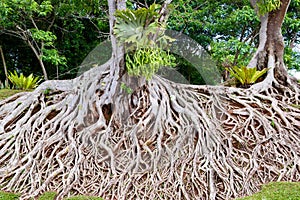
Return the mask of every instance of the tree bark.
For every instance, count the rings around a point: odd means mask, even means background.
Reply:
[[[42,70],[44,77],[45,80],[48,80],[48,77],[46,69],[44,64],[42,60],[42,51],[43,45],[39,48],[36,44],[36,48],[34,45],[30,40],[30,35],[28,35],[28,32],[21,28],[22,27],[17,26],[16,27],[18,31],[8,31],[9,34],[14,36],[17,37],[21,38],[22,40],[28,44],[28,45],[32,50],[34,54],[38,60],[39,63],[42,69]]]
[[[264,87],[273,83],[278,83],[284,85],[289,85],[290,81],[284,62],[283,58],[284,52],[284,44],[283,37],[281,31],[282,24],[291,0],[281,0],[281,5],[279,9],[270,12],[260,17],[261,25],[259,36],[259,45],[257,51],[250,62],[248,67],[257,67],[258,71],[264,68],[269,68],[268,73],[263,85],[262,83],[259,87]],[[250,2],[258,14],[257,1],[255,0],[251,0]]]
[[[120,86],[124,83],[126,87],[132,91],[137,91],[142,88],[146,83],[146,79],[143,77],[137,77],[129,76],[126,72],[125,64],[124,59],[124,45],[120,44],[116,39],[113,32],[115,21],[114,14],[116,10],[121,10],[126,9],[126,0],[120,0],[114,1],[108,0],[109,14],[110,34],[112,46],[112,52],[113,64],[110,69],[110,77],[112,78],[111,85],[109,88],[111,94],[107,103],[107,105],[111,105],[111,113],[114,113],[117,119],[120,119],[122,124],[122,121],[126,121],[130,117],[131,111],[128,107],[130,103],[130,93]],[[159,22],[163,22],[166,20],[168,9],[167,10],[168,5],[173,1],[171,0],[167,0],[163,4],[159,13],[160,15]],[[153,38],[155,41],[156,35]]]
[[[0,52],[3,64],[5,75],[5,87],[9,86],[7,85],[8,81],[8,75],[5,59],[4,54],[2,48],[2,46],[0,46]]]

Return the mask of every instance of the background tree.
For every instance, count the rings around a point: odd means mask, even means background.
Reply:
[[[250,62],[248,67],[256,67],[260,69],[268,67],[269,68],[267,77],[261,85],[260,83],[259,89],[264,89],[273,84],[279,83],[284,85],[291,84],[287,74],[287,70],[284,64],[284,43],[282,34],[281,29],[286,13],[290,3],[290,0],[283,0],[267,1],[266,3],[262,3],[259,1],[251,0],[251,3],[260,17],[261,24],[259,45],[256,53]]]
[[[0,40],[5,51],[9,66],[11,66],[11,70],[16,69],[30,75],[31,71],[39,72],[37,61],[31,57],[35,56],[43,70],[44,77],[57,78],[71,78],[75,76],[78,70],[78,67],[88,52],[97,44],[104,39],[106,39],[105,35],[108,31],[108,22],[105,18],[106,4],[95,1],[84,2],[78,1],[67,2],[63,1],[40,1],[42,2],[22,0],[23,1],[2,1],[0,5],[1,7],[1,14],[0,35]]]
[[[209,1],[199,1],[174,1],[174,6],[176,8],[170,17],[169,26],[172,29],[180,31],[188,35],[209,51],[208,51],[216,61],[221,71],[226,67],[239,66],[247,65],[259,44],[258,35],[260,26],[258,17],[257,17],[248,0],[242,1],[217,1],[213,2]],[[290,43],[296,45],[293,41],[297,41],[298,29],[294,28],[298,26],[298,13],[299,5],[298,1],[292,1],[283,29],[283,35],[288,47]],[[292,68],[297,68],[299,61],[296,49],[286,48],[285,59],[287,67]],[[187,70],[190,68],[183,67],[181,71]]]
[[[25,0],[21,1],[2,1],[1,4],[2,16],[1,25],[2,29],[1,32],[8,34],[21,39],[31,48],[38,61],[43,72],[44,79],[48,80],[47,72],[44,64],[43,59],[51,57],[50,61],[59,63],[63,62],[63,58],[59,58],[57,50],[51,48],[56,37],[50,30],[53,25],[53,20],[56,19],[52,17],[49,19],[48,15],[51,14],[53,8],[50,1],[44,1],[39,4],[34,1],[30,1]],[[48,25],[43,29],[45,30],[40,30],[39,25],[37,21],[34,16],[45,17],[45,20],[49,20]],[[45,23],[42,25],[46,25]]]
[[[2,46],[0,46],[0,51],[1,59],[3,64],[5,77],[5,84],[9,83],[8,82],[8,75],[6,63],[4,55],[2,48]]]

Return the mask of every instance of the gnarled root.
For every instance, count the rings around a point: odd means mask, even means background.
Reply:
[[[252,90],[218,87],[181,85],[156,77],[130,94],[125,93],[115,101],[107,102],[111,95],[107,94],[110,79],[107,65],[94,69],[73,81],[55,82],[47,82],[31,93],[24,93],[1,102],[0,113],[0,180],[1,190],[20,192],[24,200],[37,196],[45,191],[52,190],[59,192],[57,199],[74,194],[84,194],[100,196],[106,199],[228,199],[250,194],[257,191],[261,184],[273,181],[300,181],[300,145],[300,123],[299,96],[295,97],[295,90],[268,90],[270,93],[259,93]],[[127,104],[130,115],[124,120],[122,113],[115,109],[114,104]]]

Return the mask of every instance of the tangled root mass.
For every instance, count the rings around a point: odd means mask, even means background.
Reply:
[[[46,191],[58,191],[57,199],[76,194],[100,196],[107,199],[229,199],[251,194],[259,190],[261,184],[273,181],[300,181],[300,112],[299,108],[300,100],[298,91],[287,88],[269,88],[262,92],[249,89],[230,88],[215,86],[196,86],[175,84],[159,77],[155,77],[129,94],[124,91],[114,97],[114,101],[109,101],[110,80],[109,63],[91,70],[75,80],[45,82],[33,92],[18,94],[0,103],[0,190],[20,192],[23,200],[35,197]]]

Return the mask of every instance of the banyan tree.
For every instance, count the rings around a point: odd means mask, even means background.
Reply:
[[[105,199],[230,199],[251,194],[258,191],[261,185],[273,181],[300,181],[300,105],[299,85],[288,76],[283,60],[284,45],[281,28],[290,0],[266,1],[276,6],[266,8],[265,1],[251,0],[251,4],[260,18],[261,24],[258,49],[248,67],[267,71],[260,81],[248,88],[227,87],[216,85],[195,85],[175,83],[154,73],[163,65],[172,65],[174,57],[168,50],[168,43],[176,43],[176,37],[166,36],[165,25],[167,19],[169,0],[162,5],[155,5],[133,11],[125,8],[126,0],[108,0],[112,56],[105,63],[94,67],[72,80],[52,80],[44,82],[32,92],[19,93],[0,102],[0,190],[22,193],[21,199],[27,199],[38,196],[46,191],[57,191],[57,199],[76,194],[99,196]],[[134,23],[135,29],[127,29]]]

